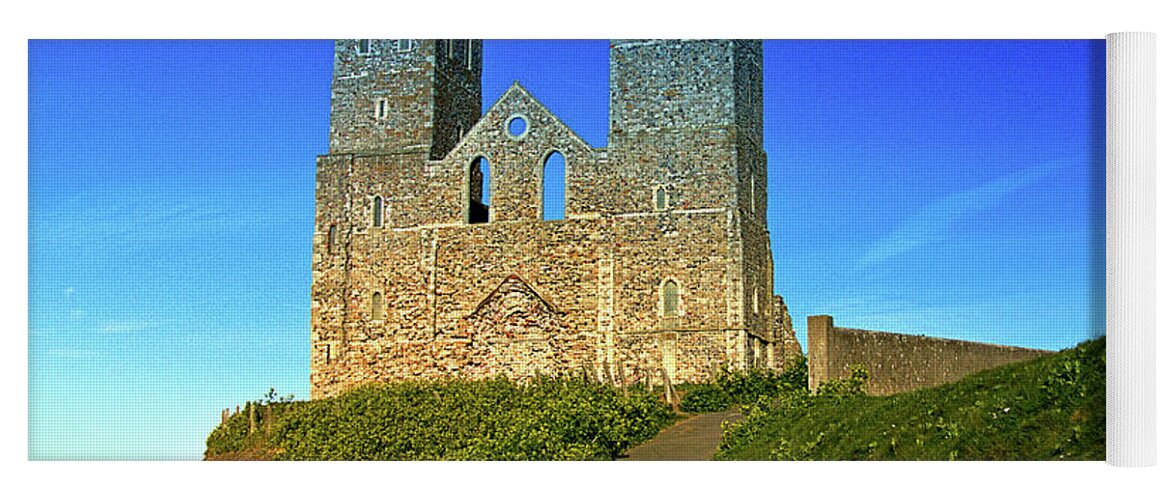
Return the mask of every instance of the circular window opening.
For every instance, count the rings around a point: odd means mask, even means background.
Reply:
[[[507,129],[509,134],[514,138],[519,138],[525,135],[527,131],[527,123],[524,117],[518,116],[510,118],[507,123]]]

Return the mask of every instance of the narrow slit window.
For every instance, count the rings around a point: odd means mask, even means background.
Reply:
[[[750,205],[749,204],[750,212],[755,213],[756,197],[757,199],[756,193],[755,180],[754,176],[750,178],[750,195],[749,199]]]
[[[385,315],[384,310],[383,297],[380,292],[375,292],[372,297],[371,304],[371,318],[374,320],[383,320]]]
[[[655,192],[655,206],[656,210],[666,210],[667,206],[667,195],[665,187],[659,186]]]
[[[664,284],[663,291],[663,317],[678,317],[679,295],[679,291],[677,283],[673,280],[669,280]]]
[[[383,223],[383,199],[379,196],[375,196],[373,203],[373,227],[382,227]]]
[[[331,225],[328,230],[327,247],[327,254],[333,254],[336,252],[337,240],[337,225]]]

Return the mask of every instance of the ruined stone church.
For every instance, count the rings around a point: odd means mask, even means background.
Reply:
[[[338,40],[335,44],[329,153],[317,159],[312,293],[311,372],[312,398],[326,397],[363,382],[446,377],[482,378],[502,375],[515,379],[575,372],[622,384],[700,381],[723,369],[780,368],[787,357],[800,352],[783,301],[773,290],[773,265],[767,223],[767,164],[762,142],[762,44],[758,41],[611,41],[609,58],[610,126],[607,148],[592,148],[520,85],[515,83],[482,115],[481,42],[473,40]],[[546,196],[564,199],[563,213],[546,213]]]

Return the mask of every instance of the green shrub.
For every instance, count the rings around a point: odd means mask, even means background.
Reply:
[[[207,448],[206,455],[215,455],[233,451],[240,451],[246,448],[246,441],[249,436],[249,425],[246,413],[241,413],[232,416],[225,422],[213,430],[206,442]]]
[[[276,459],[301,460],[589,460],[614,458],[633,445],[650,438],[675,418],[668,407],[646,390],[629,389],[624,393],[612,386],[575,377],[543,378],[521,385],[501,378],[481,381],[423,381],[364,385],[333,398],[294,404],[275,421],[266,443]],[[209,453],[213,453],[209,437]]]
[[[869,380],[869,372],[863,365],[851,365],[849,368],[851,372],[850,376],[838,379],[831,380],[824,382],[818,386],[817,396],[842,397],[864,395],[866,382]]]
[[[808,370],[807,357],[802,354],[787,358],[784,369],[780,374],[779,379],[783,387],[790,391],[801,392],[807,390],[808,382]]]
[[[680,409],[689,412],[712,412],[725,410],[736,404],[745,405],[754,403],[763,398],[769,400],[782,395],[806,392],[807,382],[807,364],[803,355],[791,359],[782,373],[760,369],[737,371],[722,370],[717,376],[713,384],[697,385],[682,397]]]
[[[709,412],[717,412],[725,410],[729,408],[733,405],[733,401],[730,395],[723,389],[716,385],[699,385],[685,394],[682,398],[680,404],[680,409],[686,412],[698,413]]]
[[[231,416],[211,433],[206,442],[207,448],[205,455],[209,456],[225,453],[259,449],[265,446],[276,420],[293,405],[293,394],[277,399],[273,388],[269,393],[260,400],[247,402],[241,412]]]

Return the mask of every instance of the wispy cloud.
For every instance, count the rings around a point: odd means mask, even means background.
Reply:
[[[49,241],[74,241],[78,239],[94,238],[141,241],[169,239],[210,229],[229,229],[242,226],[240,222],[219,205],[221,201],[207,198],[169,199],[153,194],[127,194],[107,204],[95,204],[84,196],[75,196],[53,207],[43,208],[38,207],[30,216],[30,228],[34,239],[42,237]],[[73,288],[65,289],[65,295],[73,294]]]
[[[1014,172],[973,188],[936,199],[921,210],[904,221],[888,235],[874,243],[855,265],[854,272],[868,269],[886,260],[939,241],[947,237],[954,224],[961,219],[974,215],[996,205],[1007,195],[1037,182],[1057,168],[1059,162],[1050,162]]]

